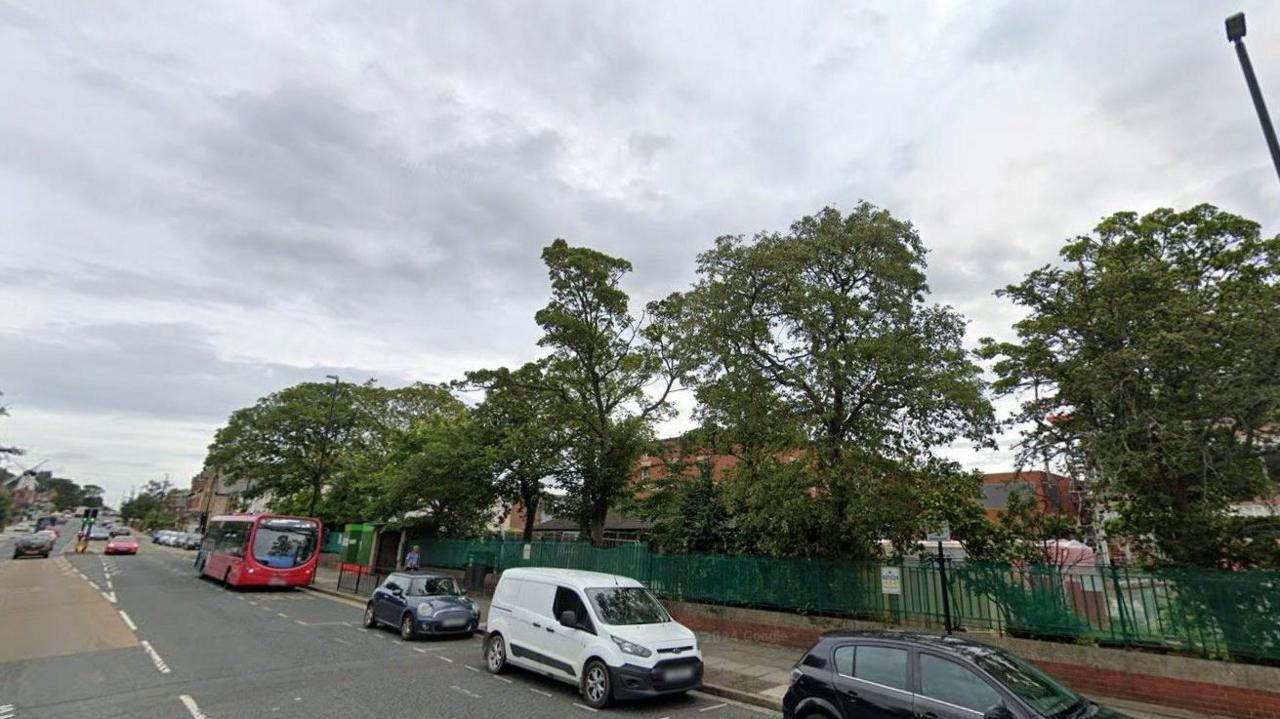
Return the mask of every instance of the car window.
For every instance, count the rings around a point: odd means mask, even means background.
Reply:
[[[867,645],[857,646],[854,658],[854,677],[881,685],[905,691],[907,687],[908,652],[904,649]]]
[[[551,617],[554,600],[555,586],[534,581],[526,581],[522,588],[519,602],[521,606],[528,610],[544,617]]]
[[[837,673],[846,676],[854,676],[853,672],[855,647],[851,646],[841,646],[836,649],[834,655],[835,666]]]
[[[553,608],[553,616],[559,621],[560,614],[564,611],[573,611],[575,618],[575,626],[586,631],[593,631],[586,607],[581,598],[576,591],[566,587],[557,587]]]
[[[982,713],[993,706],[1002,704],[1002,698],[986,681],[969,669],[958,663],[941,657],[927,654],[920,654],[920,693],[926,697]]]
[[[402,575],[393,574],[386,577],[382,584],[381,588],[391,591],[398,589],[403,589],[408,582],[408,578]]]

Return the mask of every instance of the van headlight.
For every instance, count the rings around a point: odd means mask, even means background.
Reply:
[[[612,640],[623,653],[641,657],[649,657],[652,653],[649,649],[616,636],[611,635]]]

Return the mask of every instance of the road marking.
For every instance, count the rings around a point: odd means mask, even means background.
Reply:
[[[284,619],[290,618],[288,617],[290,616],[285,613],[279,612],[277,612],[277,616],[281,618],[286,618]]]
[[[463,694],[471,698],[477,699],[481,698],[481,696],[456,685],[451,685],[450,688]]]
[[[115,604],[117,600],[114,592],[101,592],[102,596],[110,602],[110,603]]]
[[[119,610],[118,612],[122,619],[131,630],[136,632],[138,628],[134,622],[131,619],[123,610]]]
[[[514,684],[513,680],[501,676],[493,675],[493,678],[499,681],[509,684]]]
[[[352,646],[353,645],[349,642],[343,639],[337,637],[333,637],[334,642],[338,642],[348,646]]]
[[[7,704],[5,705],[0,705],[0,719],[10,719],[15,716],[16,708],[13,704]]]
[[[95,590],[100,590],[100,588],[98,584],[91,580],[87,580],[89,585]]]
[[[170,673],[170,669],[147,640],[142,640],[140,643],[144,649],[148,654],[156,667],[162,674],[166,674]]]
[[[446,656],[440,656],[436,657],[446,662],[450,663],[454,663],[454,660]]]
[[[249,599],[249,604],[253,606],[258,606],[258,604],[256,601],[250,600]]]
[[[481,671],[477,668],[473,666],[468,665],[464,665],[464,667],[468,670],[475,672]]]
[[[301,620],[294,620],[297,625],[302,626],[307,626],[305,622]]]
[[[574,701],[573,705],[578,708],[586,710],[593,713],[598,711],[598,710],[588,706],[575,702]]]
[[[554,696],[551,693],[536,689],[530,688],[529,690],[534,693],[550,698]]]
[[[113,590],[113,585],[110,579],[108,578],[105,583],[106,588],[109,590]]]
[[[206,715],[201,711],[195,701],[188,695],[180,695],[179,698],[190,714],[193,719],[207,719]]]
[[[699,709],[698,712],[705,712],[719,709],[724,708],[728,704],[722,703],[711,706]]]

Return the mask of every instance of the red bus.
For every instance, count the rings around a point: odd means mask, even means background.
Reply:
[[[221,581],[230,586],[256,586],[283,587],[304,586],[310,584],[317,565],[322,528],[320,521],[315,518],[263,514],[259,515],[240,514],[213,517],[209,520],[201,547],[196,559],[196,566],[201,574]]]

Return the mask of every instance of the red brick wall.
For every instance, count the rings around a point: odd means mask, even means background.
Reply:
[[[1269,691],[1259,688],[1248,688],[1135,673],[1121,672],[1082,665],[1033,660],[1036,664],[1074,689],[1088,695],[1107,698],[1125,699],[1180,708],[1203,713],[1247,719],[1280,719],[1280,691]],[[809,628],[760,624],[673,610],[673,618],[695,631],[737,640],[762,642],[797,648],[797,655],[816,641],[822,632]]]

